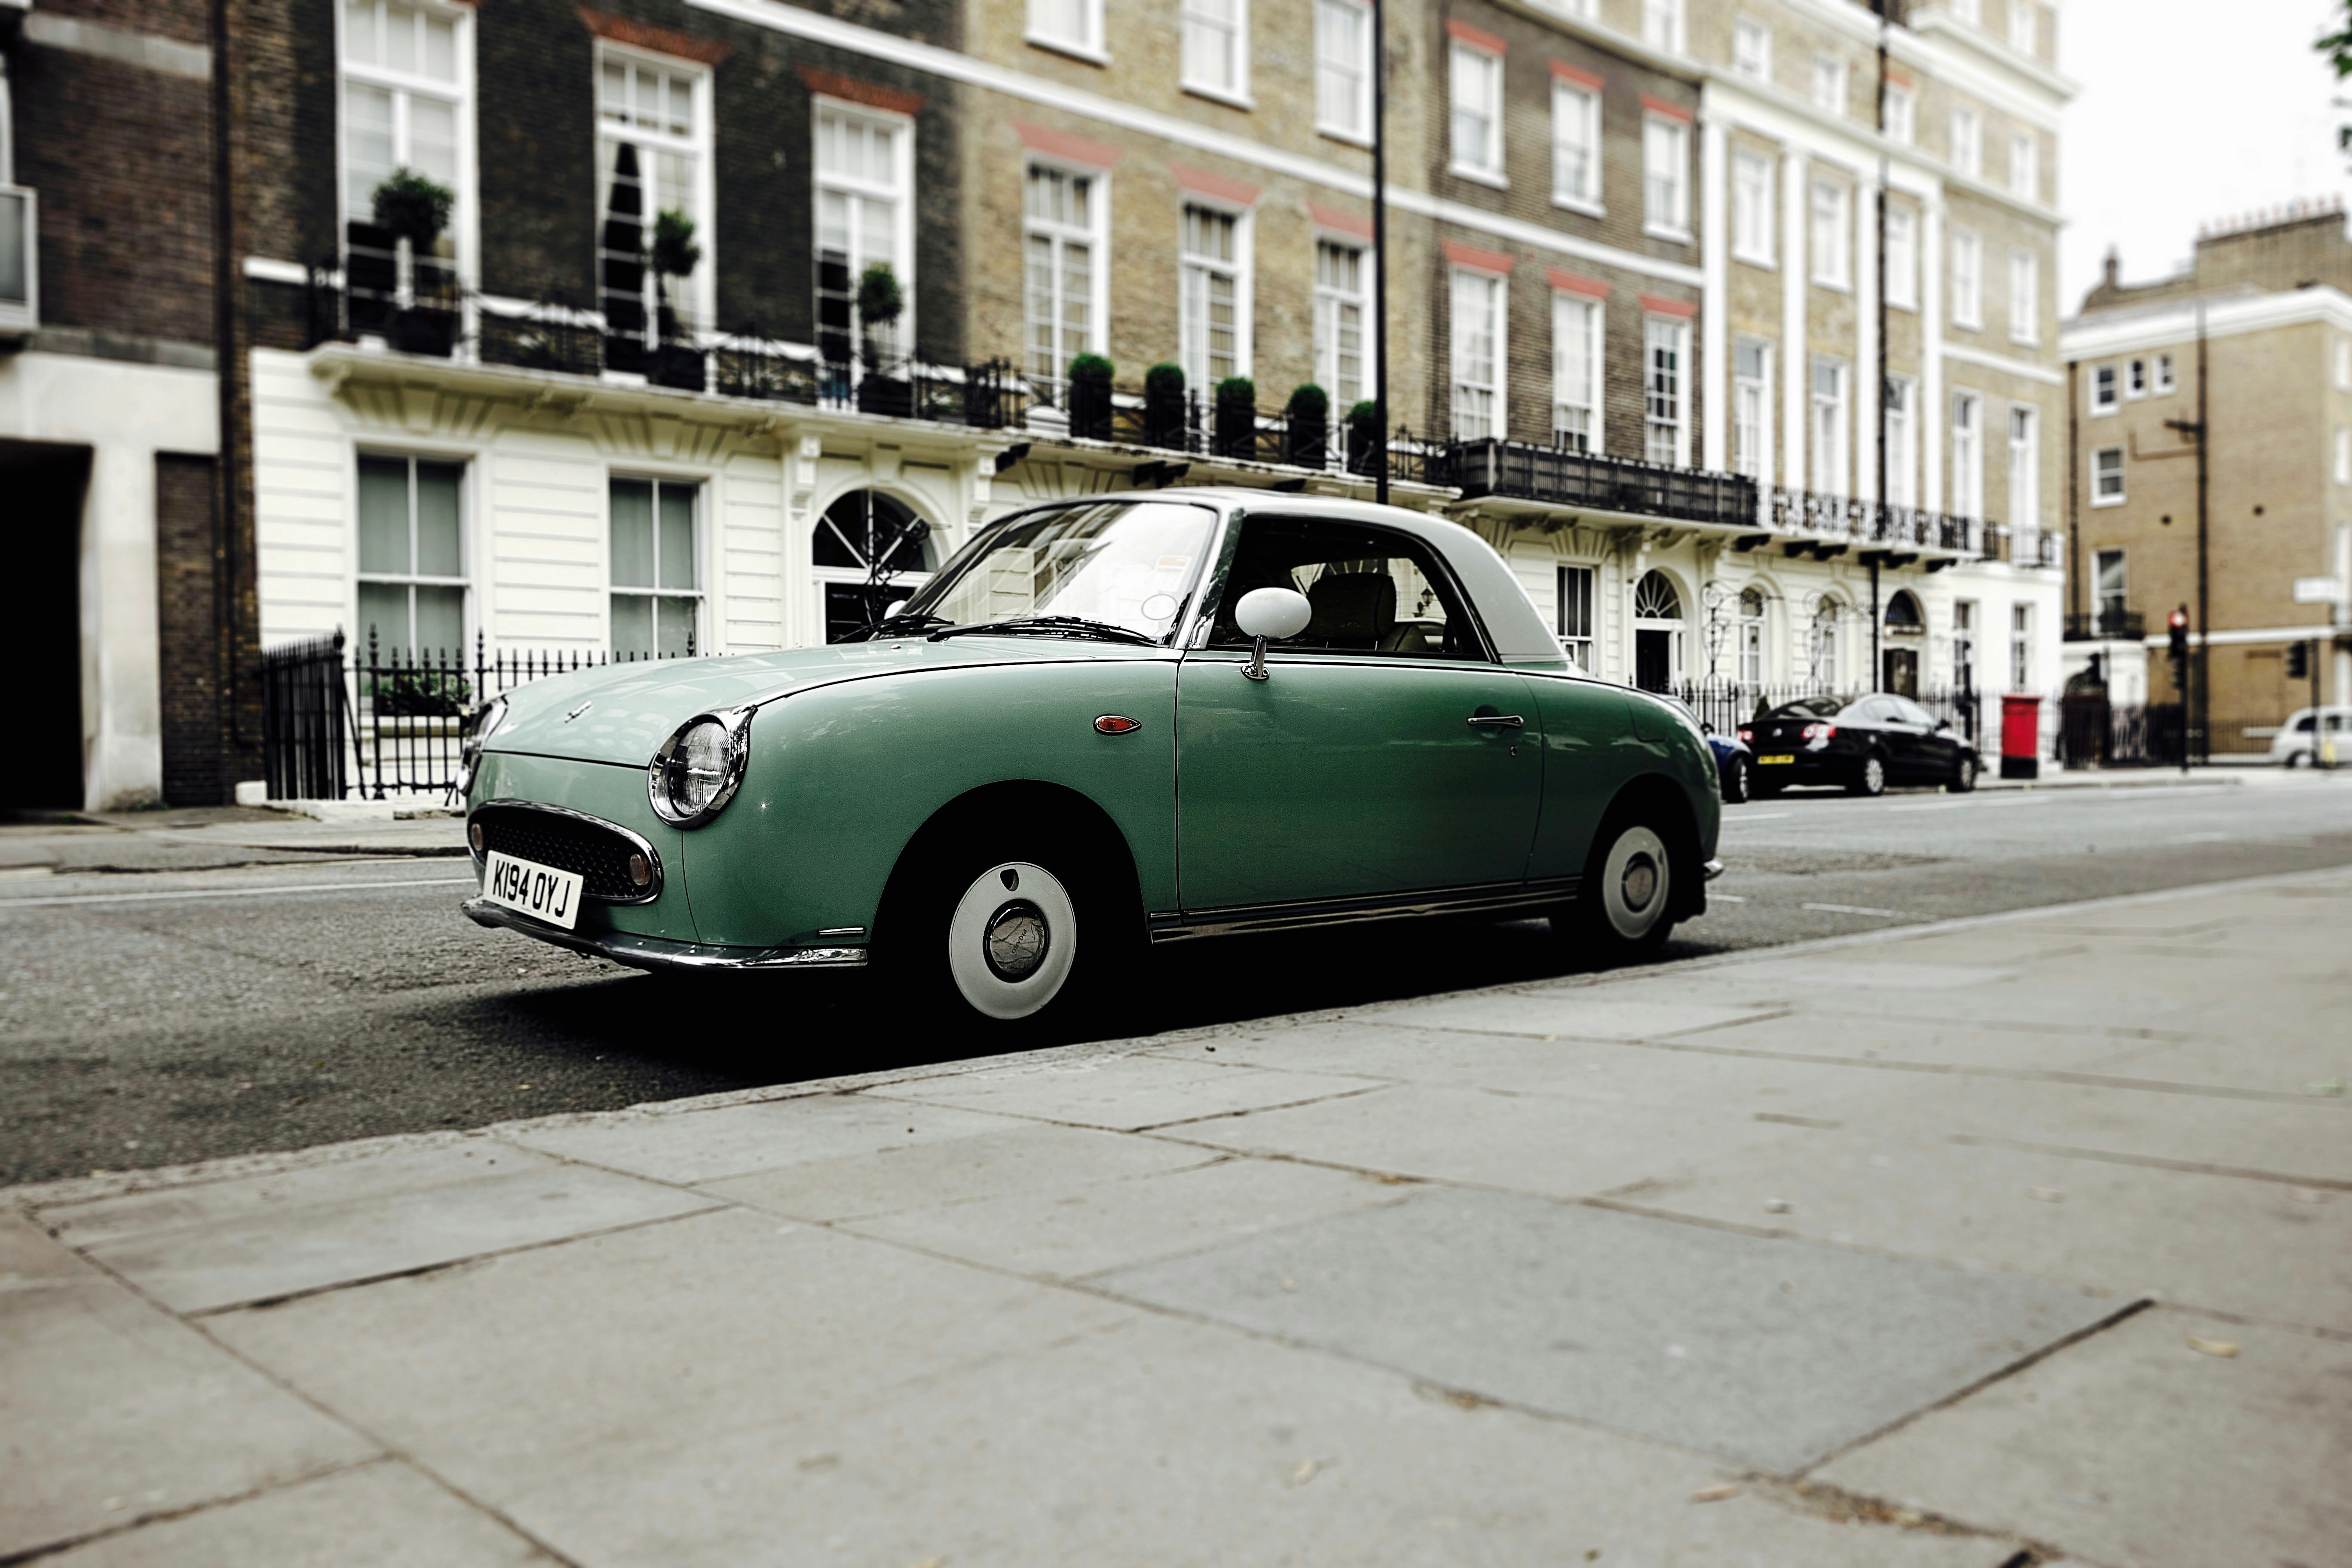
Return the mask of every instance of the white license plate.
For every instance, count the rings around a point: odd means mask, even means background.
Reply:
[[[581,876],[490,851],[488,857],[483,889],[483,898],[569,931],[575,927],[583,887]]]

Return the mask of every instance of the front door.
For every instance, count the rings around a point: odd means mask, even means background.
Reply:
[[[1673,671],[1673,632],[1661,629],[1638,629],[1635,633],[1635,684],[1643,690],[1664,692],[1671,689]]]
[[[1882,689],[1909,699],[1916,699],[1918,694],[1918,653],[1916,649],[1905,647],[1884,648],[1882,655],[1884,666]]]
[[[1524,879],[1541,800],[1541,719],[1528,680],[1493,661],[1451,575],[1418,539],[1362,522],[1280,515],[1248,518],[1233,549],[1207,647],[1187,654],[1179,676],[1177,731],[1179,885],[1187,912],[1517,883]],[[1265,680],[1247,678],[1248,647],[1232,618],[1240,597],[1256,587],[1286,587],[1305,595],[1314,613],[1305,632],[1270,649]]]

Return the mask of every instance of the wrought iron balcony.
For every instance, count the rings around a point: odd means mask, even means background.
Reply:
[[[37,268],[37,194],[29,188],[0,184],[0,334],[16,335],[29,332],[38,325]]]
[[[2066,618],[2063,637],[2066,641],[2119,640],[2137,643],[2144,640],[2146,634],[2146,618],[2143,613],[2112,605],[2090,614],[2069,615]]]
[[[1771,531],[1877,548],[1929,550],[1982,557],[1999,526],[1986,520],[1937,512],[1916,507],[1809,491],[1775,489],[1771,493]]]
[[[1432,481],[1458,487],[1465,499],[1497,496],[1610,511],[1738,527],[1754,527],[1757,512],[1756,482],[1743,476],[1679,468],[1620,458],[1492,437],[1446,443],[1439,467],[1444,475]]]

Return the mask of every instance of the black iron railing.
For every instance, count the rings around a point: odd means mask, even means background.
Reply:
[[[1868,501],[1851,497],[1775,488],[1770,493],[1769,527],[1773,532],[1802,535],[1873,547],[1897,549],[1927,549],[1979,556],[1990,554],[2000,527],[1991,521],[1895,503]]]
[[[1662,693],[1679,700],[1717,732],[1735,737],[1740,728],[1785,703],[1803,700],[1827,699],[1844,704],[1863,695],[1818,684],[1766,685],[1731,681],[1695,681],[1674,683]],[[1949,722],[1958,733],[1973,742],[1981,735],[1982,694],[1970,689],[1927,691],[1908,698],[1937,720]]]
[[[1445,448],[1446,482],[1459,488],[1465,499],[1493,495],[1634,514],[1738,526],[1752,525],[1757,516],[1757,486],[1744,476],[1669,467],[1633,459],[1492,437],[1450,442]]]
[[[2146,633],[2146,618],[2143,613],[2111,606],[2091,614],[2068,615],[2065,621],[2064,640],[2074,641],[2118,639],[2137,642],[2144,639]]]
[[[268,650],[262,656],[265,773],[270,799],[386,799],[437,796],[454,802],[467,734],[484,703],[505,692],[550,676],[641,659],[695,656],[690,636],[683,654],[656,655],[587,649],[547,650],[491,649],[478,634],[474,650],[388,648],[373,629],[364,644],[349,648],[341,632]]]

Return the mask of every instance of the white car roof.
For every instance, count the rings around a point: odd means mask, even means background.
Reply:
[[[1250,515],[1310,516],[1343,520],[1390,528],[1429,544],[1447,563],[1471,595],[1498,657],[1507,664],[1568,668],[1562,648],[1522,585],[1497,552],[1475,532],[1457,522],[1402,508],[1349,500],[1234,487],[1201,486],[1160,492],[1167,499],[1207,501],[1223,508],[1240,508]]]

